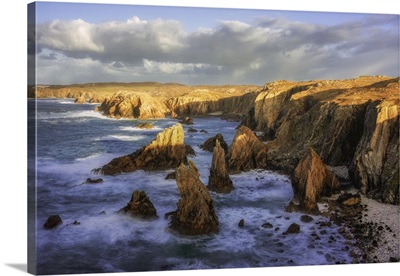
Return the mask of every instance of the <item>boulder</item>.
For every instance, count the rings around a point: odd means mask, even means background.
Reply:
[[[147,195],[144,191],[136,190],[135,190],[132,195],[130,202],[123,208],[119,211],[142,219],[149,219],[156,218],[157,214],[156,210],[154,206]]]
[[[220,145],[224,150],[225,154],[226,154],[228,150],[228,146],[226,143],[222,134],[218,133],[215,137],[211,137],[208,139],[201,145],[199,147],[204,150],[208,151],[213,152],[213,150],[216,145],[216,141],[218,140],[220,144]]]
[[[51,215],[53,216],[49,216],[44,225],[44,228],[47,229],[52,229],[56,227],[61,224],[62,224],[62,220],[60,216],[58,215]]]
[[[82,104],[86,103],[86,98],[84,97],[79,97],[75,99],[74,103],[78,104]]]
[[[234,188],[231,180],[228,173],[227,168],[225,161],[225,153],[218,140],[216,140],[216,146],[214,147],[212,161],[209,178],[208,187],[209,190],[214,191],[218,193],[228,193]]]
[[[133,172],[140,169],[150,171],[155,170],[174,169],[179,166],[179,164],[187,162],[186,151],[184,143],[184,131],[182,126],[180,123],[165,129],[161,132],[157,134],[156,138],[150,143],[144,147],[128,155],[115,158],[107,164],[100,168],[92,170],[96,173],[99,173],[107,175],[113,175],[121,173]]]
[[[262,225],[261,227],[268,229],[274,228],[273,227],[273,225],[271,223],[267,222],[263,224]]]
[[[361,196],[358,194],[351,194],[345,193],[347,194],[343,194],[338,197],[337,202],[344,206],[356,206],[361,204]]]
[[[88,178],[86,179],[86,183],[91,184],[96,184],[104,182],[102,181],[104,180],[100,178],[96,179]]]
[[[307,223],[311,222],[312,220],[313,222],[313,218],[311,216],[307,215],[302,215],[300,218],[301,221]]]
[[[185,151],[187,156],[196,156],[196,154],[193,148],[189,145],[185,145]]]
[[[135,125],[135,128],[144,129],[153,129],[154,127],[154,125],[147,123],[139,123]]]
[[[187,167],[183,162],[176,170],[176,181],[180,195],[180,199],[177,205],[177,210],[171,213],[171,217],[170,228],[181,234],[188,235],[198,235],[215,233],[219,231],[219,221],[214,209],[214,203],[205,185],[201,182],[199,172],[192,161],[189,161],[189,166]]]
[[[165,180],[175,180],[176,178],[176,172],[175,171],[170,173],[165,177]]]
[[[228,168],[229,173],[239,173],[245,171],[249,171],[253,169],[262,169],[266,168],[267,164],[267,151],[266,147],[247,126],[240,126],[237,131],[234,138],[232,143],[229,147],[226,157]]]
[[[198,130],[191,127],[189,127],[187,131],[189,132],[187,133],[194,133],[198,132]]]
[[[184,117],[186,118],[182,118],[180,122],[181,124],[192,125],[193,125],[193,119],[190,117]]]
[[[285,235],[290,234],[295,234],[300,233],[300,225],[296,224],[297,223],[292,223],[288,228],[283,234]]]
[[[317,204],[323,196],[330,196],[340,191],[341,187],[340,182],[326,166],[316,152],[309,146],[307,153],[298,164],[291,177],[294,196],[293,200],[289,204],[286,208],[286,211],[291,212],[296,211],[313,214],[319,214],[319,209]]]

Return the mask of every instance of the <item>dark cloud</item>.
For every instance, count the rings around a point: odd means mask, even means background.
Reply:
[[[88,78],[85,82],[104,80],[104,76],[111,81],[132,81],[151,80],[168,82],[182,80],[188,83],[253,83],[260,84],[277,79],[286,79],[299,80],[317,78],[348,78],[366,74],[398,75],[397,62],[399,33],[398,17],[390,15],[370,15],[362,20],[335,25],[314,24],[290,21],[284,18],[262,18],[250,23],[235,21],[221,21],[217,27],[212,29],[201,28],[191,33],[186,33],[180,22],[172,20],[161,20],[145,21],[135,17],[125,22],[106,22],[99,24],[91,24],[82,20],[64,21],[55,21],[38,25],[37,32],[37,48],[50,54],[39,54],[38,69],[53,67],[52,72],[44,70],[40,75],[44,82],[61,83],[54,71],[72,72],[62,81],[75,80],[73,74],[77,70],[65,71],[65,65],[70,68],[86,66],[84,77]],[[50,63],[50,58],[56,57],[55,53],[62,58],[56,63]]]

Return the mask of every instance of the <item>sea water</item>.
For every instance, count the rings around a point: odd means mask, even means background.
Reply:
[[[266,170],[256,170],[231,176],[235,189],[229,194],[211,193],[220,225],[220,231],[214,235],[183,236],[169,230],[169,221],[163,217],[165,213],[176,210],[179,194],[175,180],[165,180],[166,175],[174,170],[167,170],[151,172],[140,171],[112,176],[92,174],[92,169],[99,168],[114,158],[131,153],[152,141],[161,130],[177,123],[173,118],[150,120],[155,129],[136,129],[135,124],[149,121],[122,119],[110,119],[94,111],[95,104],[75,104],[70,99],[31,99],[29,105],[37,105],[37,114],[30,113],[30,121],[36,121],[36,129],[29,134],[36,133],[36,156],[30,156],[30,162],[36,161],[36,185],[28,190],[36,193],[37,227],[36,237],[38,274],[68,274],[110,272],[177,270],[307,265],[319,265],[351,262],[346,242],[334,225],[321,229],[321,223],[328,222],[323,216],[313,216],[314,220],[309,223],[300,222],[301,213],[288,213],[283,210],[293,196],[289,176]],[[200,149],[199,145],[219,132],[223,135],[228,145],[232,142],[238,122],[231,122],[215,117],[194,118],[194,127],[200,132],[188,133],[188,126],[183,125],[185,132],[185,142],[194,148],[197,155],[191,158],[199,170],[202,182],[207,186],[212,153]],[[134,190],[144,190],[157,210],[158,218],[149,222],[116,213],[128,203]],[[48,217],[58,214],[64,222],[55,229],[46,230],[43,226]],[[292,222],[301,226],[301,233],[285,235],[284,233]],[[85,184],[88,177],[95,179],[101,177],[104,181],[98,184]],[[244,222],[243,228],[237,225],[242,218]],[[272,228],[261,227],[266,223],[272,224]]]

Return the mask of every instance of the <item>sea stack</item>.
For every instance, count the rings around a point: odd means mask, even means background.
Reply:
[[[100,168],[93,170],[94,172],[109,175],[113,175],[121,173],[132,172],[141,169],[151,171],[177,168],[182,163],[187,163],[187,157],[184,142],[184,131],[181,124],[177,123],[177,124],[168,128],[157,134],[156,138],[150,143],[144,147],[128,155],[116,158],[107,164]]]
[[[201,182],[199,173],[193,162],[189,160],[189,167],[182,163],[176,170],[176,180],[179,192],[181,197],[177,205],[177,210],[173,213],[170,224],[170,228],[184,235],[199,235],[216,233],[219,229],[219,221],[214,209],[214,204],[209,192],[205,185]]]
[[[309,146],[307,153],[296,167],[291,177],[292,181],[292,186],[294,197],[285,210],[291,212],[295,211],[313,214],[319,214],[319,209],[317,204],[323,196],[330,196],[340,191],[341,187],[340,182],[326,166],[316,152]]]
[[[267,151],[266,147],[247,126],[240,126],[237,131],[234,138],[232,143],[229,147],[226,157],[229,173],[239,173],[244,171],[248,171],[259,168],[261,169],[265,169],[267,164]]]
[[[216,140],[216,146],[214,147],[212,161],[209,178],[208,187],[209,190],[214,191],[218,193],[228,193],[234,188],[228,172],[225,160],[225,154],[224,150],[221,146],[219,140]]]

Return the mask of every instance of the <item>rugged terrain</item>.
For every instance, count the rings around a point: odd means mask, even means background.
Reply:
[[[28,89],[28,96],[47,97],[63,97],[79,99],[78,104],[83,97],[87,101],[101,104],[95,109],[106,116],[144,119],[153,118],[216,115],[224,116],[241,120],[241,124],[255,132],[266,147],[266,166],[291,173],[311,145],[326,165],[335,168],[343,168],[349,176],[342,180],[352,182],[363,194],[386,203],[399,204],[399,90],[399,78],[379,76],[364,76],[355,79],[337,80],[315,80],[296,82],[280,80],[260,86],[245,85],[241,86],[188,86],[179,84],[139,83],[107,83],[60,86],[40,86]]]

